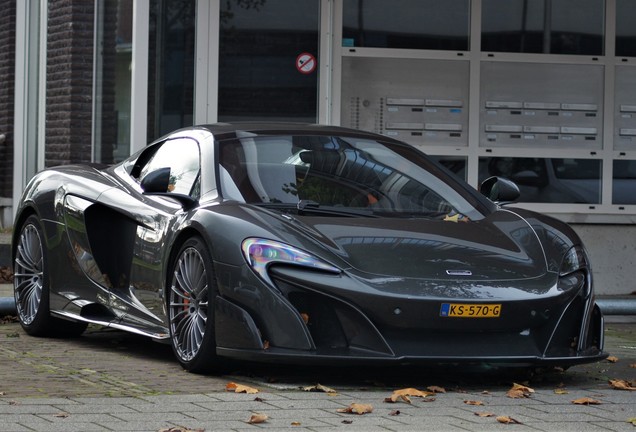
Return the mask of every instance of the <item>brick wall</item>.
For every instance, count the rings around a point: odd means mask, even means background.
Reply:
[[[63,164],[85,162],[89,162],[91,158],[93,48],[94,0],[50,0],[48,10],[47,62],[45,163],[47,167]]]
[[[5,135],[4,143],[0,138],[0,197],[12,197],[13,179],[13,137],[14,103],[15,45],[16,0],[0,0],[0,9],[2,13],[0,17],[0,133]]]

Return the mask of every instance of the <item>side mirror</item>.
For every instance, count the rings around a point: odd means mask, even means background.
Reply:
[[[148,194],[159,193],[164,193],[168,192],[168,188],[170,179],[170,173],[171,169],[168,167],[164,167],[149,173],[142,179],[140,185],[143,191]]]
[[[488,178],[481,183],[479,190],[481,193],[493,201],[498,202],[512,202],[518,199],[520,195],[520,191],[517,185],[510,180],[500,177],[494,176]]]
[[[180,203],[186,209],[194,206],[197,202],[195,199],[188,195],[169,192],[170,177],[171,167],[164,167],[148,173],[141,181],[140,185],[143,191],[144,195],[148,195],[161,196],[174,199]]]

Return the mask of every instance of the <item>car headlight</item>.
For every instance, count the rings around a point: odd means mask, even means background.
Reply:
[[[262,278],[270,284],[273,284],[268,274],[267,269],[271,264],[283,264],[300,266],[335,273],[340,273],[339,269],[303,251],[289,245],[275,241],[257,238],[248,238],[243,241],[242,246],[242,250],[245,258],[249,266]]]
[[[559,276],[559,289],[563,291],[567,291],[587,285],[585,290],[580,293],[585,297],[590,293],[591,287],[591,281],[589,277],[589,262],[584,249],[580,246],[574,246],[568,250],[564,257],[560,267]]]

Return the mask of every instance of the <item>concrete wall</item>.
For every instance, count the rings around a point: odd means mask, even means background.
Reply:
[[[594,277],[594,282],[596,294],[605,295],[629,295],[636,290],[636,225],[576,225],[572,224],[572,226],[582,239],[587,249],[592,266]]]

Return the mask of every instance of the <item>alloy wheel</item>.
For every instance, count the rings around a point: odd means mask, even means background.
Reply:
[[[28,224],[23,229],[18,240],[17,251],[14,267],[14,283],[16,304],[19,317],[23,324],[29,325],[33,322],[40,307],[43,290],[43,256],[42,241],[39,233],[36,227],[32,224]]]
[[[174,348],[182,361],[190,361],[199,353],[205,334],[208,315],[208,277],[201,254],[193,247],[188,247],[181,252],[175,268],[170,292],[169,307],[169,316]]]

